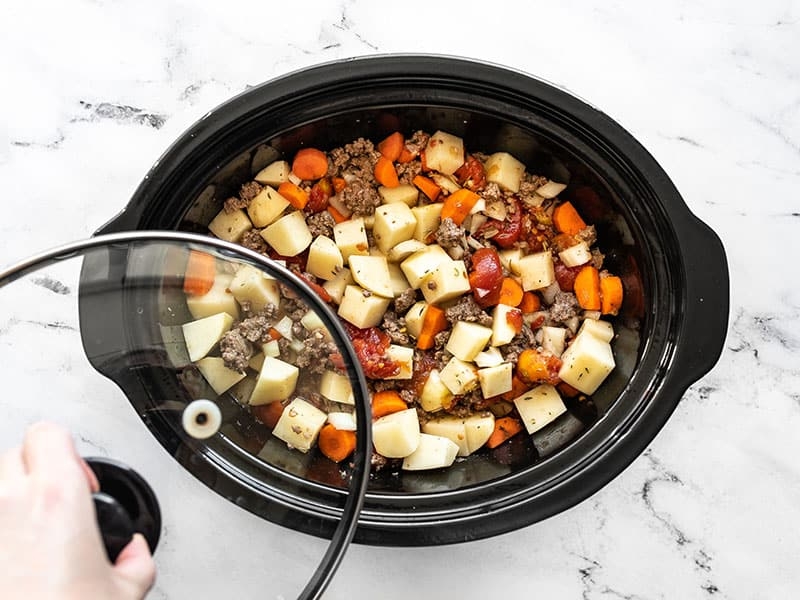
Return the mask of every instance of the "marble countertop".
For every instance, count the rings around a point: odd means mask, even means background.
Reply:
[[[0,226],[0,264],[4,265],[60,243],[87,237],[122,208],[152,163],[181,132],[215,105],[252,85],[302,67],[343,57],[396,52],[431,52],[480,58],[529,72],[574,92],[621,123],[652,153],[670,175],[692,211],[719,233],[728,254],[731,278],[730,326],[723,354],[715,369],[689,389],[672,418],[640,458],[600,492],[566,512],[520,531],[477,542],[434,548],[352,547],[325,597],[355,599],[540,597],[572,599],[766,599],[795,597],[800,589],[800,468],[800,286],[790,272],[800,249],[800,6],[791,0],[630,3],[580,0],[552,3],[493,2],[480,9],[467,3],[406,1],[402,5],[354,0],[294,4],[241,0],[223,2],[75,0],[71,2],[5,0],[0,21],[0,189],[4,190]],[[165,524],[157,558],[159,578],[151,598],[291,597],[310,572],[294,566],[318,559],[325,544],[257,519],[211,493],[166,457],[110,383],[99,381],[80,387],[78,359],[59,362],[57,371],[36,369],[42,394],[13,391],[3,401],[2,446],[17,442],[26,423],[46,415],[73,426],[84,452],[115,455],[142,471],[161,495]],[[0,322],[0,346],[30,351],[30,339],[21,333],[25,319],[4,307]],[[94,396],[76,407],[63,397],[88,388]],[[27,323],[28,327],[70,331],[70,323]]]

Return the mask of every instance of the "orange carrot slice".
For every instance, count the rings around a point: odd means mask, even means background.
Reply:
[[[566,234],[573,235],[578,233],[586,227],[586,224],[580,216],[577,211],[571,203],[568,201],[561,204],[555,208],[552,216],[554,225],[559,232]]]
[[[393,390],[384,390],[374,394],[372,398],[372,415],[375,420],[384,416],[407,409],[407,405],[398,392]]]
[[[442,220],[446,218],[452,219],[457,225],[461,225],[480,197],[474,192],[465,188],[462,188],[448,196],[444,201],[441,216]]]
[[[329,423],[322,427],[319,433],[317,442],[320,450],[327,458],[337,463],[341,462],[347,458],[354,452],[356,445],[356,434],[352,431],[337,429]]]
[[[303,180],[314,180],[322,178],[326,175],[328,168],[328,162],[327,157],[324,152],[314,148],[305,148],[298,151],[292,164],[292,172],[299,178]]]
[[[392,161],[383,156],[381,156],[376,163],[374,170],[374,178],[382,185],[390,188],[397,187],[399,183],[397,172]]]
[[[280,184],[277,191],[282,196],[296,209],[301,210],[305,207],[309,200],[309,196],[307,192],[293,183],[287,181]]]
[[[491,449],[495,448],[509,439],[522,431],[523,425],[519,419],[510,416],[506,416],[495,419],[494,429],[485,445]]]
[[[215,259],[212,255],[198,251],[190,251],[184,276],[183,291],[189,295],[203,295],[209,292],[213,286],[216,274],[216,266]]]
[[[404,147],[404,140],[403,135],[399,132],[394,132],[379,143],[377,147],[379,152],[390,161],[394,162],[398,160]]]
[[[601,293],[599,273],[595,267],[590,265],[585,265],[578,273],[574,282],[574,292],[578,301],[579,306],[585,310],[601,310]]]
[[[616,315],[621,307],[623,298],[623,288],[621,279],[616,276],[607,275],[600,278],[601,310],[602,314],[607,314]]]

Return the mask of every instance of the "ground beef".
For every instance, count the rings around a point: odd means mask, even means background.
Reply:
[[[520,353],[524,350],[530,348],[534,348],[537,346],[534,333],[527,324],[523,324],[521,331],[505,346],[500,348],[506,362],[516,363]]]
[[[483,310],[475,301],[471,295],[465,295],[453,306],[445,310],[445,315],[448,321],[452,323],[460,321],[474,322],[489,327],[492,325],[492,317]]]
[[[313,237],[324,236],[332,238],[335,221],[332,216],[327,210],[323,210],[323,211],[307,216],[306,221],[310,232]]]
[[[556,323],[563,323],[578,314],[580,309],[577,299],[574,293],[560,291],[555,294],[554,301],[549,310],[549,317],[551,322]]]
[[[424,149],[430,139],[430,135],[420,129],[412,134],[411,138],[406,141],[405,146],[410,153],[416,156]]]
[[[448,341],[450,336],[450,330],[445,330],[438,333],[434,336],[434,347],[438,349],[444,348]]]
[[[446,250],[455,247],[462,247],[465,243],[465,231],[451,219],[448,217],[442,220],[435,234],[436,240],[439,245]]]
[[[265,343],[271,339],[269,332],[278,313],[278,309],[275,305],[270,303],[263,310],[256,314],[243,320],[234,327],[231,331],[238,331],[241,336],[253,343]]]
[[[245,372],[249,361],[253,354],[253,349],[252,345],[237,327],[224,334],[220,340],[220,348],[221,356],[226,367],[233,370],[241,373]]]
[[[599,270],[603,268],[603,264],[605,256],[601,251],[594,247],[591,251],[592,258],[591,261],[592,266],[593,266]]]
[[[237,210],[241,209],[245,209],[249,206],[250,202],[249,200],[246,200],[239,197],[230,197],[224,201],[223,207],[226,213],[231,213]]]
[[[297,339],[303,340],[310,335],[308,331],[302,323],[298,321],[293,323],[291,330],[293,337]]]
[[[269,247],[260,234],[260,230],[252,229],[244,234],[239,242],[243,246],[249,249],[262,254],[267,254]]]
[[[401,163],[396,165],[397,172],[400,183],[411,184],[414,178],[421,173],[422,169],[421,161],[413,160],[406,163]],[[424,194],[420,194],[420,198],[425,198]]]
[[[259,194],[264,187],[256,181],[251,181],[242,185],[240,189],[239,195],[242,200],[249,202]]]
[[[394,299],[394,311],[398,314],[404,314],[411,308],[416,301],[416,289],[408,288]]]
[[[341,201],[356,215],[370,215],[374,213],[377,206],[381,205],[381,197],[373,185],[361,179],[355,179],[347,184],[340,194]]]
[[[343,176],[349,184],[356,179],[372,184],[374,183],[374,167],[381,154],[375,150],[371,141],[360,138],[343,147],[333,149],[329,154],[329,174]]]
[[[306,313],[308,309],[304,303],[296,297],[296,294],[292,293],[292,298],[285,294],[283,294],[283,299],[282,306],[285,314],[293,321],[299,321]]]
[[[407,331],[405,320],[401,316],[400,319],[394,311],[385,311],[381,328],[388,336],[393,343],[407,346],[411,344],[411,339]]]
[[[408,404],[410,404],[416,400],[416,395],[413,390],[409,389],[403,389],[399,390],[400,397]]]
[[[497,184],[493,182],[489,182],[480,193],[487,203],[500,200],[504,200],[504,195]]]
[[[585,242],[588,246],[592,246],[596,243],[597,239],[596,227],[593,225],[589,225],[583,229],[574,236],[576,240]]]
[[[298,353],[294,365],[311,373],[322,373],[327,369],[332,367],[330,356],[338,352],[338,348],[335,343],[328,340],[320,330],[314,330],[303,341],[303,349]]]

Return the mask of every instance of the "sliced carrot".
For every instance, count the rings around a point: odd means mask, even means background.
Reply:
[[[528,348],[522,351],[518,357],[517,366],[517,374],[522,381],[531,384],[544,382],[556,385],[560,380],[558,377],[558,372],[561,366],[561,360],[557,357],[549,353]]]
[[[392,161],[383,156],[381,156],[376,163],[374,170],[374,178],[382,185],[390,188],[397,187],[399,183],[397,172]]]
[[[393,162],[398,160],[404,147],[404,136],[399,132],[395,132],[377,144],[378,150],[384,157]]]
[[[334,462],[338,463],[346,459],[354,452],[356,445],[356,435],[354,431],[336,429],[332,424],[328,423],[322,427],[319,433],[317,442],[320,450],[325,456]]]
[[[601,310],[601,293],[599,273],[596,267],[589,265],[585,265],[578,273],[574,282],[574,290],[579,306],[585,310]]]
[[[186,294],[193,295],[203,295],[209,292],[213,286],[216,274],[216,265],[215,258],[211,255],[204,252],[196,251],[190,251],[184,276],[183,290]]]
[[[397,159],[397,163],[404,164],[410,162],[414,159],[416,155],[410,151],[404,146],[401,151],[399,156]]]
[[[572,202],[566,201],[555,208],[552,216],[554,225],[559,232],[572,235],[577,234],[586,227],[586,224],[571,203]]]
[[[280,184],[277,191],[282,196],[296,209],[301,210],[305,207],[309,200],[309,196],[307,192],[292,182],[287,181]]]
[[[523,314],[529,314],[539,310],[541,307],[541,301],[538,295],[532,291],[524,292],[522,300],[519,307]]]
[[[273,327],[270,327],[268,331],[268,335],[271,340],[277,340],[282,338],[283,336],[278,330]]]
[[[447,328],[448,322],[446,318],[445,311],[433,305],[428,305],[425,314],[419,336],[418,335],[416,346],[419,349],[426,350],[434,347],[434,336]]]
[[[419,189],[433,202],[437,199],[441,192],[441,188],[431,179],[422,175],[418,175],[413,178],[412,183]]]
[[[499,304],[504,304],[510,306],[518,307],[522,302],[524,295],[522,287],[517,281],[510,277],[505,277],[502,281],[499,296]]]
[[[397,391],[391,390],[386,390],[375,393],[372,397],[372,415],[375,420],[384,416],[407,409],[409,407]]]
[[[298,151],[292,164],[292,172],[298,177],[303,180],[314,180],[319,179],[326,175],[328,168],[328,162],[327,157],[324,152],[314,148],[305,148]]]
[[[616,276],[607,275],[600,277],[601,310],[602,314],[607,314],[616,315],[621,307],[623,298],[623,288],[621,279]]]
[[[282,414],[284,407],[280,401],[275,401],[267,404],[254,406],[252,407],[252,411],[255,417],[270,429],[274,429],[278,422]]]
[[[444,201],[441,216],[442,219],[449,218],[453,220],[457,225],[461,225],[480,197],[474,192],[465,188],[461,188],[447,197]]]
[[[527,392],[530,386],[520,379],[517,375],[512,375],[512,389],[502,394],[501,398],[509,402],[522,395]]]
[[[495,419],[494,429],[485,445],[491,449],[495,448],[509,439],[522,431],[523,425],[519,419],[510,416],[506,416]]]
[[[341,177],[332,177],[332,185],[335,193],[340,193],[346,186],[346,180]]]

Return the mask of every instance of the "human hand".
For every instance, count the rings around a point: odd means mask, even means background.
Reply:
[[[68,432],[54,424],[40,423],[29,427],[22,445],[0,456],[0,596],[5,600],[93,600],[98,599],[141,600],[155,581],[155,566],[146,540],[137,533],[112,565],[108,561],[97,525],[91,493],[98,490],[98,482],[92,471],[80,457]]]

